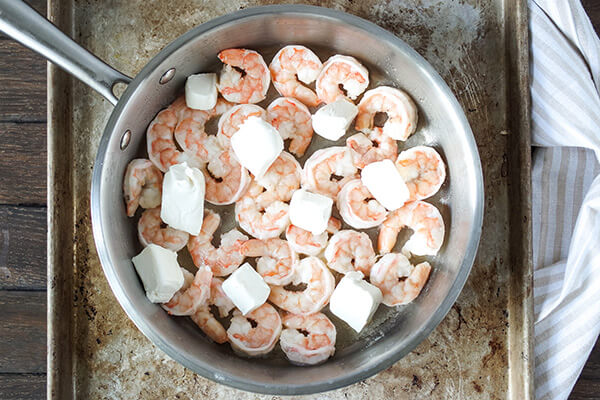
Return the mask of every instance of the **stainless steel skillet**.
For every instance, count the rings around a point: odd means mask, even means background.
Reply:
[[[470,271],[480,235],[483,203],[483,189],[480,163],[473,137],[463,112],[448,87],[426,61],[395,36],[368,22],[347,14],[317,7],[299,6],[273,6],[248,9],[210,21],[185,34],[159,53],[132,81],[82,49],[21,2],[12,0],[0,0],[0,30],[41,53],[97,90],[116,106],[102,136],[94,171],[91,200],[94,236],[104,271],[117,298],[129,316],[144,334],[171,357],[191,369],[215,381],[246,390],[277,394],[302,394],[328,390],[361,380],[391,365],[411,350],[435,328],[455,301]],[[441,254],[433,260],[434,270],[424,292],[413,304],[391,313],[382,306],[373,327],[358,337],[341,337],[335,357],[324,364],[308,368],[294,367],[278,357],[255,360],[242,359],[232,353],[227,346],[217,346],[207,341],[197,329],[183,319],[170,318],[158,307],[148,302],[129,259],[139,251],[132,221],[125,216],[121,194],[121,180],[127,163],[144,147],[146,126],[158,111],[169,103],[179,94],[187,75],[217,67],[215,53],[227,47],[250,47],[260,51],[291,43],[300,43],[326,51],[354,55],[380,76],[381,81],[407,90],[418,103],[421,122],[418,133],[407,144],[429,143],[440,149],[449,166],[448,181],[435,201],[441,208],[447,224],[447,236]],[[115,82],[130,83],[119,101],[112,92]]]

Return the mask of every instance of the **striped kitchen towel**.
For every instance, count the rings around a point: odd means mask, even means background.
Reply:
[[[535,340],[535,395],[537,399],[567,399],[594,345],[600,330],[600,157],[600,42],[579,0],[530,0],[532,128],[534,149],[532,183]]]

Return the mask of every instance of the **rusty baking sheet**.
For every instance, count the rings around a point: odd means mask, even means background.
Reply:
[[[530,164],[527,15],[526,0],[468,1],[406,0],[329,0],[307,2],[341,9],[371,21],[396,34],[423,55],[444,78],[463,106],[475,135],[483,165],[486,201],[483,232],[476,262],[459,299],[437,329],[411,353],[386,371],[357,384],[318,396],[329,399],[465,398],[532,399],[532,277],[530,234]],[[112,106],[98,94],[50,65],[48,71],[48,185],[49,224],[48,243],[48,397],[52,399],[141,398],[148,399],[181,398],[242,399],[263,397],[216,384],[179,365],[148,341],[126,316],[110,290],[95,250],[90,223],[90,179],[97,146]],[[217,0],[97,2],[92,0],[49,0],[49,18],[79,43],[121,71],[133,77],[153,55],[178,36],[201,23],[234,10],[272,2],[240,0],[224,2]]]

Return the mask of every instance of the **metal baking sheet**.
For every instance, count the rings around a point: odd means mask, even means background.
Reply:
[[[470,1],[404,0],[329,0],[304,2],[343,10],[371,21],[391,31],[411,45],[435,67],[455,93],[467,115],[476,138],[482,162],[485,181],[486,208],[480,248],[472,272],[456,304],[435,331],[412,352],[386,371],[361,382],[317,397],[330,399],[463,398],[532,399],[532,277],[530,234],[530,175],[527,10],[525,0]],[[216,384],[175,363],[146,339],[128,319],[110,290],[96,254],[91,231],[89,203],[90,179],[97,146],[112,106],[92,90],[50,65],[48,71],[48,182],[49,186],[48,251],[48,395],[50,399],[142,398],[146,399],[183,398],[239,399],[264,397]],[[87,49],[126,74],[134,76],[152,56],[179,35],[205,21],[240,8],[273,3],[268,1],[142,1],[49,0],[49,18]]]

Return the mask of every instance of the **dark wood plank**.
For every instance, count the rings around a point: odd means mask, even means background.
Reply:
[[[0,373],[42,373],[46,371],[46,292],[0,291],[0,342]]]
[[[47,160],[46,123],[0,123],[0,204],[30,204],[45,205],[47,200],[46,195],[46,164]]]
[[[37,12],[46,17],[47,13],[46,11],[47,9],[47,0],[24,0],[27,4],[34,8]],[[5,40],[12,40],[2,33],[0,33],[0,41]]]
[[[0,290],[46,290],[46,285],[46,207],[28,207],[0,206]]]
[[[7,121],[16,122],[46,122],[46,63],[43,58],[13,41],[4,39],[0,44],[0,91],[0,122]]]
[[[34,399],[46,399],[46,374],[0,374],[0,398],[5,399],[17,400]]]
[[[44,16],[46,16],[47,4],[47,0],[23,0],[32,7],[39,13]],[[0,34],[0,40],[9,40],[2,34]]]
[[[600,340],[598,340],[595,345],[578,380],[569,397],[572,400],[579,400],[600,399]]]
[[[600,1],[596,0],[582,0],[582,4],[588,15],[597,33],[600,32]]]
[[[46,121],[46,64],[45,59],[0,33],[0,121]],[[46,16],[46,0],[28,0],[27,2],[42,15]]]

